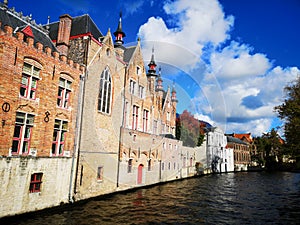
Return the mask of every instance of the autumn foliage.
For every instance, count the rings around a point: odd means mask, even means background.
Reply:
[[[197,119],[189,112],[186,110],[184,110],[183,113],[178,116],[176,120],[176,138],[182,141],[183,141],[183,145],[186,146],[192,147],[199,146],[203,143],[204,137],[204,135],[201,128],[201,122]]]

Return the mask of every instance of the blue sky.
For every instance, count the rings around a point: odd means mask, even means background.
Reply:
[[[9,7],[15,7],[17,11],[23,11],[24,16],[32,14],[37,23],[46,24],[48,14],[51,18],[50,22],[57,21],[60,15],[67,13],[73,16],[89,14],[105,35],[109,28],[114,32],[116,28],[120,9],[123,13],[123,29],[126,34],[125,43],[131,44],[141,37],[145,61],[149,60],[152,48],[154,45],[156,62],[161,66],[165,89],[174,82],[179,99],[178,112],[188,108],[197,118],[202,119],[222,128],[226,133],[237,132],[250,132],[254,135],[260,135],[274,127],[281,125],[281,121],[276,118],[273,107],[282,103],[284,96],[283,88],[300,74],[300,63],[299,59],[300,45],[299,39],[300,33],[300,0],[172,0],[152,0],[104,1],[80,0],[69,1],[65,0],[42,0],[15,1],[9,0]]]

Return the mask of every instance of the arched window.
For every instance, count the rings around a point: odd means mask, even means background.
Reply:
[[[98,111],[109,114],[110,113],[111,97],[111,77],[108,66],[107,66],[101,74],[99,91],[98,102]]]

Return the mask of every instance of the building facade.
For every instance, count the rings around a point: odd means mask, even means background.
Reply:
[[[245,142],[244,142],[237,138],[231,136],[227,136],[227,148],[229,148],[233,149],[234,155],[234,170],[237,171],[246,171],[251,163],[250,149],[248,144]]]
[[[28,212],[58,205],[69,202],[70,187],[72,178],[72,168],[76,139],[75,131],[77,120],[78,94],[80,83],[80,77],[85,69],[65,56],[60,54],[49,38],[46,30],[34,23],[31,19],[9,8],[5,4],[0,7],[0,36],[1,40],[0,47],[0,72],[1,76],[0,91],[1,116],[0,151],[0,178],[2,186],[0,197],[2,203],[0,207],[0,217]]]
[[[234,166],[233,153],[232,149],[228,148],[226,148],[227,144],[227,139],[224,133],[220,128],[216,127],[211,127],[206,129],[207,133],[206,134],[206,140],[207,144],[206,153],[207,167],[210,171],[214,173],[229,172],[233,172],[234,170]]]

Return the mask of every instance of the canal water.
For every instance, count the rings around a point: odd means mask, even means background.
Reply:
[[[216,174],[173,182],[136,190],[124,193],[119,193],[91,200],[80,204],[76,204],[71,207],[40,214],[23,217],[19,217],[14,220],[7,221],[2,224],[35,225],[81,225],[132,224],[239,224],[300,224],[300,173],[292,173],[240,172],[241,173]]]

